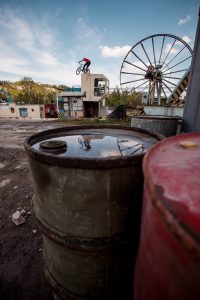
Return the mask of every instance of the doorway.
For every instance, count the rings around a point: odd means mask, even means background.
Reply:
[[[93,118],[98,117],[99,113],[99,102],[85,101],[84,102],[84,117],[87,118]]]

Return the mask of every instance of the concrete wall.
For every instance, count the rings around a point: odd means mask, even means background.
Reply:
[[[0,117],[9,118],[17,118],[16,107],[16,105],[14,104],[1,103],[0,106]],[[11,112],[11,107],[12,109],[13,112]]]
[[[107,78],[102,74],[82,74],[81,77],[81,91],[86,93],[86,97],[84,97],[84,100],[87,101],[99,101],[101,98],[102,100],[106,97],[103,98],[102,96],[96,96],[94,91],[95,85],[94,87],[95,81],[95,79],[104,79],[107,85],[107,87],[109,83]],[[105,94],[108,92],[106,89]]]
[[[84,100],[87,101],[98,101],[99,99],[99,97],[95,97],[94,94],[94,84],[95,74],[82,74],[81,77],[81,91],[86,93],[86,97],[84,97]]]
[[[183,112],[184,108],[183,107],[175,106],[144,106],[144,111],[147,115],[168,116],[177,116],[181,117],[183,116]]]
[[[106,115],[105,98],[108,95],[109,91],[109,80],[102,74],[82,74],[81,77],[81,92],[85,93],[86,96],[82,99],[84,100],[82,101],[99,102],[98,117],[102,117]]]
[[[83,117],[83,100],[82,98],[74,97],[63,97],[64,107],[64,109],[66,117]]]
[[[101,106],[100,109],[99,113],[99,117],[104,117],[108,115],[108,107],[106,106]]]
[[[10,104],[6,104],[1,103],[0,106],[0,118],[12,118],[31,119],[38,119],[45,118],[45,114],[44,105],[36,105],[38,104],[32,105],[27,105],[29,104],[23,105],[18,105],[14,103]],[[23,108],[27,109],[27,116],[24,116],[20,115],[20,108],[23,109]]]

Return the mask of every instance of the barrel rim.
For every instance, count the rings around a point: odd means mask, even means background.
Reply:
[[[127,245],[131,246],[130,238],[133,228],[131,227],[125,231],[109,237],[108,236],[102,237],[91,237],[77,236],[67,233],[61,231],[55,228],[49,224],[43,219],[38,215],[36,217],[38,226],[39,226],[44,236],[55,243],[65,247],[69,249],[78,251],[85,252],[95,253],[100,250],[102,251],[106,251],[109,249],[127,247]]]
[[[27,154],[33,159],[47,164],[60,166],[72,168],[103,169],[114,168],[119,168],[123,166],[129,166],[137,164],[141,161],[145,153],[135,154],[137,155],[121,156],[113,156],[104,158],[66,157],[60,157],[53,155],[50,153],[40,152],[30,147],[34,144],[33,141],[40,142],[45,135],[49,137],[57,137],[64,132],[76,130],[91,129],[115,129],[133,131],[144,133],[152,137],[157,139],[158,142],[164,138],[162,135],[145,129],[135,127],[131,127],[119,125],[76,125],[74,126],[67,126],[51,129],[37,133],[25,139],[24,143],[24,147]]]
[[[155,185],[153,181],[153,177],[148,168],[148,163],[152,154],[153,153],[164,144],[169,142],[169,140],[172,141],[177,140],[177,136],[172,136],[167,138],[152,146],[152,148],[145,155],[143,161],[143,170],[145,185],[148,191],[148,194],[153,206],[157,209],[158,213],[162,216],[162,219],[165,223],[170,231],[178,242],[182,244],[185,249],[200,263],[200,242],[199,237],[197,237],[195,232],[190,228],[181,222],[177,222],[177,218],[176,218],[174,213],[166,206],[162,197],[162,193],[160,193],[159,187]],[[178,139],[184,137],[189,138],[191,137],[191,133],[185,133],[178,136]],[[192,132],[192,135],[195,136],[200,137],[200,132]]]
[[[181,121],[182,119],[182,117],[176,116],[170,116],[154,115],[140,115],[138,116],[132,116],[131,119],[137,119],[152,120],[161,120],[166,121],[164,120],[171,121]]]

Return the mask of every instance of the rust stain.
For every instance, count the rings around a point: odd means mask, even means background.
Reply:
[[[190,254],[197,263],[200,264],[200,236],[188,227],[187,224],[182,223],[177,217],[170,205],[168,200],[164,198],[163,191],[163,187],[159,186],[160,185],[156,185],[150,189],[148,185],[147,187],[149,191],[149,196],[154,206],[158,210],[162,217],[163,223],[164,221],[166,225],[173,235],[183,246]]]

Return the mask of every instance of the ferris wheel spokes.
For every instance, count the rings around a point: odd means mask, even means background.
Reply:
[[[131,90],[147,93],[150,104],[156,103],[160,104],[163,97],[167,101],[174,90],[188,71],[190,67],[192,52],[191,48],[186,42],[175,36],[167,34],[156,34],[143,39],[132,47],[124,58],[120,72],[120,85],[124,87],[126,84],[126,88]],[[172,76],[177,73],[178,75]],[[181,64],[182,68],[179,68]],[[136,82],[142,82],[139,84]]]

